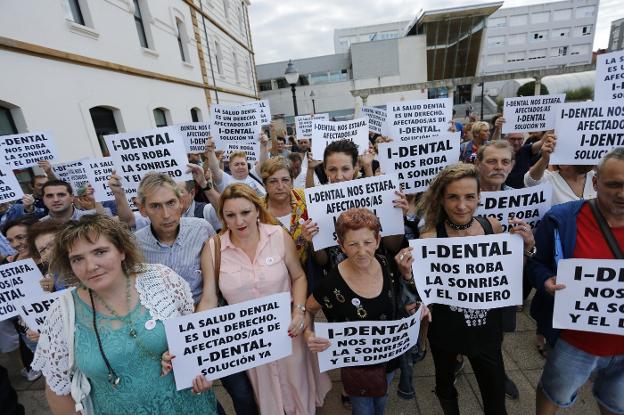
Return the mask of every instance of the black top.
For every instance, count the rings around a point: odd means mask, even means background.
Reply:
[[[469,355],[476,354],[481,350],[481,346],[485,343],[502,341],[502,312],[500,308],[478,310],[438,304],[433,304],[432,309],[432,319],[428,332],[428,338],[431,343],[444,350]],[[494,233],[491,223],[484,217],[475,217],[482,227],[486,235]],[[436,229],[438,238],[445,238],[449,237],[443,222],[437,225]]]

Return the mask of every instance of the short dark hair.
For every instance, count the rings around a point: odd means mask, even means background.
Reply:
[[[332,142],[324,149],[323,161],[326,165],[327,158],[331,155],[335,153],[343,153],[351,157],[353,165],[354,167],[357,163],[358,159],[358,148],[356,144],[350,140],[345,139]]]
[[[6,237],[8,230],[14,227],[19,226],[23,226],[29,228],[38,221],[38,218],[33,214],[29,215],[25,215],[9,221],[4,224],[2,228],[2,234]]]
[[[27,232],[28,236],[28,240],[29,250],[32,257],[38,260],[40,256],[35,244],[35,239],[42,235],[49,234],[56,234],[65,228],[66,224],[63,222],[52,219],[47,219],[49,220],[40,221],[34,224],[29,228]]]
[[[56,186],[64,186],[70,195],[73,195],[73,190],[71,184],[65,181],[57,179],[53,180],[50,180],[45,183],[42,187],[41,192],[43,196],[45,194],[45,190],[47,187]]]
[[[285,143],[286,143],[286,139],[285,138],[281,136],[277,136],[276,139],[277,141],[281,141]]]

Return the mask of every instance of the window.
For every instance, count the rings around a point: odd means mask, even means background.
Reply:
[[[182,21],[176,18],[177,36],[177,40],[182,61],[187,62],[187,55],[185,49],[185,41],[186,35]]]
[[[491,47],[495,47],[504,46],[505,42],[505,36],[494,36],[492,37],[488,37],[487,40],[487,46]]]
[[[540,49],[536,50],[529,50],[528,53],[528,60],[537,60],[546,58],[547,50],[545,49]]]
[[[507,61],[508,63],[525,61],[525,53],[523,52],[509,52],[507,56]]]
[[[572,9],[560,9],[562,10],[557,10],[553,11],[553,20],[556,21],[566,21],[571,19],[572,15]]]
[[[566,56],[568,51],[568,47],[567,46],[564,46],[560,47],[551,49],[551,57],[557,57]]]
[[[66,18],[76,23],[81,25],[85,25],[85,22],[80,5],[79,0],[66,0],[67,4],[67,11]]]
[[[497,17],[495,18],[489,18],[487,22],[487,26],[492,28],[497,27],[505,27],[506,23],[506,17]]]
[[[259,84],[259,89],[261,92],[264,91],[268,91],[272,90],[272,81],[270,80],[266,80],[268,81],[260,81]]]
[[[98,106],[99,107],[94,107],[89,110],[95,131],[102,153],[105,157],[110,155],[103,136],[107,135],[120,133],[119,132],[116,121],[115,122],[114,110],[108,107]]]
[[[563,39],[565,39],[569,37],[569,28],[563,28],[559,29],[554,29],[552,32],[552,37],[551,35],[552,40]]]
[[[503,64],[504,62],[505,55],[503,54],[494,54],[492,55],[491,55],[486,58],[488,66],[497,65]]]
[[[528,20],[528,16],[525,14],[520,15],[510,16],[509,25],[513,27],[514,26],[522,26],[527,25]]]
[[[251,75],[253,69],[251,66],[251,64],[248,58],[246,58],[245,63],[246,70],[246,74],[247,84],[250,85],[252,84]]]
[[[222,59],[222,53],[220,44],[216,39],[215,41],[215,58],[217,70],[218,74],[221,75],[223,74]]]
[[[329,82],[328,75],[325,71],[321,73],[314,73],[310,75],[310,84],[314,85],[315,84],[320,84]]]
[[[544,12],[540,12],[532,13],[531,16],[531,23],[533,24],[546,23],[550,20],[550,13],[551,12],[548,11]]]
[[[164,127],[168,125],[167,118],[166,109],[162,108],[157,108],[153,110],[153,111],[156,127]]]
[[[237,55],[235,51],[232,52],[233,62],[233,69],[235,81],[238,83],[240,82],[239,71],[239,66],[238,59]]]
[[[190,110],[192,122],[197,122],[201,121],[201,110],[198,108],[191,108],[191,110]]]
[[[17,134],[18,132],[13,118],[10,109],[0,106],[0,135],[4,135]]]
[[[522,33],[518,34],[513,34],[508,36],[508,41],[509,45],[518,45],[526,43],[526,33]]]
[[[583,7],[578,7],[575,11],[575,15],[577,19],[580,18],[593,17],[595,12],[595,6],[585,6]]]
[[[139,38],[141,46],[145,48],[149,48],[142,15],[140,7],[138,0],[134,0],[134,16],[135,24]]]
[[[588,54],[590,51],[590,45],[574,45],[570,47],[570,55],[581,55]]]
[[[540,31],[536,32],[533,32],[529,34],[529,41],[532,42],[536,42],[546,40],[548,39],[548,32],[546,31]]]
[[[586,25],[582,26],[578,26],[574,28],[574,36],[577,37],[588,36],[592,34],[592,25]]]
[[[228,0],[223,0],[224,15],[226,20],[229,20],[229,7]]]
[[[239,29],[241,33],[241,34],[245,35],[244,22],[244,14],[243,7],[241,6],[239,6],[238,11],[238,19]]]

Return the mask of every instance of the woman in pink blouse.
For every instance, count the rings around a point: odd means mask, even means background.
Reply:
[[[307,293],[307,282],[298,258],[293,240],[283,228],[277,225],[275,220],[266,209],[262,201],[250,187],[244,184],[233,184],[224,189],[220,199],[218,214],[224,226],[221,235],[221,259],[219,280],[219,290],[230,305],[283,292],[290,292],[292,299],[292,321],[288,330],[290,338],[283,341],[292,341],[292,356],[248,370],[248,374],[262,414],[315,414],[315,406],[321,406],[325,395],[332,386],[328,377],[319,375],[317,362],[307,349],[302,334],[305,327],[305,304]],[[204,289],[214,287],[213,266],[203,266],[205,282]],[[212,243],[209,249],[204,249],[202,256],[202,264],[212,264],[212,254],[214,247]]]

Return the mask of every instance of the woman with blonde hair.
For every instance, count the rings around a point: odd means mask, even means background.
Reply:
[[[212,303],[216,303],[217,290],[221,293],[230,305],[283,292],[290,292],[292,297],[292,320],[288,330],[291,339],[283,339],[292,342],[292,354],[286,358],[251,369],[247,371],[262,414],[314,414],[316,406],[321,406],[325,395],[331,386],[328,376],[318,376],[318,366],[305,346],[302,334],[305,328],[305,307],[307,284],[292,237],[278,225],[261,200],[250,187],[244,184],[232,184],[224,189],[219,202],[218,214],[223,226],[221,233],[209,241],[209,249],[204,249],[202,256],[202,267],[204,271],[204,288]],[[215,287],[214,262],[216,249],[220,249],[218,287]]]
[[[469,141],[463,142],[460,146],[460,161],[467,163],[474,163],[479,147],[485,143],[490,139],[490,125],[484,121],[478,121],[473,123],[471,129],[472,137]]]
[[[481,393],[486,415],[502,415],[506,413],[505,404],[505,375],[501,349],[502,337],[502,315],[501,308],[478,310],[438,304],[434,304],[431,311],[432,319],[428,331],[428,337],[435,368],[436,382],[436,392],[445,415],[454,415],[459,414],[457,391],[454,386],[456,358],[460,354],[468,357],[474,370]],[[458,163],[447,167],[438,174],[419,202],[418,209],[423,215],[425,223],[421,238],[468,237],[502,232],[502,227],[498,219],[475,217],[479,201],[480,188],[477,169],[471,164]],[[525,252],[530,252],[535,244],[530,227],[524,221],[513,219],[509,221],[512,226],[511,232],[521,235],[524,241]]]
[[[194,379],[192,390],[177,391],[172,375],[167,375],[171,368],[163,359],[167,349],[163,319],[192,313],[194,305],[188,283],[170,269],[162,265],[144,264],[133,237],[122,224],[104,215],[87,215],[76,221],[70,221],[55,239],[50,269],[64,278],[66,285],[78,287],[60,296],[50,309],[32,366],[42,371],[46,379],[46,397],[53,414],[74,414],[80,411],[87,414],[138,413],[157,413],[216,414],[216,400],[210,388],[212,383],[200,375]]]

